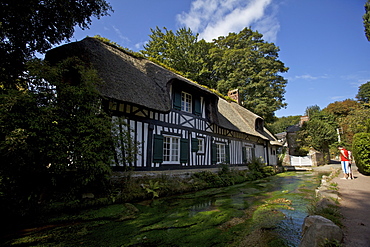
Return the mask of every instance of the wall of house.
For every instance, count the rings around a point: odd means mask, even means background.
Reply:
[[[107,103],[108,110],[113,114],[112,120],[115,126],[112,132],[115,137],[115,146],[116,156],[114,160],[114,165],[122,167],[127,166],[137,169],[167,169],[201,167],[209,166],[217,164],[217,158],[216,151],[219,146],[224,146],[225,163],[232,165],[244,165],[254,157],[261,158],[265,163],[268,162],[273,165],[277,163],[276,158],[270,145],[266,145],[265,140],[245,133],[228,130],[209,122],[206,115],[206,102],[203,97],[199,97],[198,114],[187,113],[177,109],[174,109],[167,113],[161,113],[150,110],[143,107],[134,106],[126,103],[113,101]],[[178,141],[179,149],[178,154],[180,159],[175,162],[163,160],[163,153],[164,141],[169,138]],[[134,146],[138,148],[133,159],[127,158],[132,156],[132,150]],[[199,138],[203,143],[203,150],[198,150]],[[126,134],[129,129],[131,134]],[[127,146],[127,142],[133,143]]]

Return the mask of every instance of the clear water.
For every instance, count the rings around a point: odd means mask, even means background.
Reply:
[[[39,246],[156,246],[205,246],[298,246],[300,238],[303,221],[307,214],[307,208],[314,195],[314,191],[320,182],[321,174],[306,172],[288,172],[265,179],[236,185],[224,188],[218,188],[164,198],[133,204],[113,205],[99,210],[110,210],[116,214],[122,214],[112,219],[100,219],[76,222],[74,224],[61,226],[47,231],[37,232],[13,241],[13,246],[22,246],[26,245]]]

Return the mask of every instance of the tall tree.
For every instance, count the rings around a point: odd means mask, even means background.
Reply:
[[[292,116],[277,118],[276,119],[273,123],[267,123],[266,126],[273,134],[277,134],[286,131],[287,127],[290,126],[298,124],[300,121],[301,116],[297,115],[299,116]]]
[[[181,28],[175,32],[164,28],[164,33],[160,28],[156,27],[156,29],[151,29],[152,35],[151,33],[149,42],[144,46],[144,50],[141,51],[147,58],[153,58],[159,62],[182,73],[186,77],[208,87],[214,88],[215,84],[210,80],[212,72],[212,64],[209,58],[209,51],[213,44],[208,43],[203,40],[198,40],[198,34],[194,34],[190,29]]]
[[[18,90],[18,97],[4,97],[3,104],[0,105],[0,123],[3,140],[0,144],[0,159],[2,163],[0,167],[0,196],[0,205],[4,207],[12,207],[16,210],[20,208],[15,206],[35,205],[46,194],[58,199],[64,196],[71,199],[86,191],[96,191],[103,192],[107,185],[110,171],[109,165],[112,160],[112,146],[111,133],[112,125],[109,116],[101,111],[100,97],[95,87],[100,80],[95,71],[85,67],[83,63],[74,59],[68,59],[55,68],[51,68],[39,62],[33,62],[29,70],[29,81],[33,81],[28,90]],[[72,74],[79,79],[67,84],[65,78]]]
[[[327,155],[327,160],[331,159],[330,158],[329,150],[329,146],[334,143],[337,139],[337,135],[335,127],[328,123],[322,120],[314,119],[304,123],[302,129],[298,133],[298,140],[301,147],[305,147],[305,149],[312,147],[316,150],[320,151]]]
[[[342,118],[347,116],[350,112],[360,107],[360,104],[356,101],[351,99],[347,99],[343,101],[337,101],[333,103],[331,103],[325,108],[322,110],[334,115],[338,118]]]
[[[314,106],[310,106],[306,108],[305,112],[305,116],[307,116],[311,118],[316,114],[320,112],[321,110],[319,106],[317,105],[312,105]]]
[[[59,43],[72,37],[76,25],[83,29],[88,27],[91,23],[93,17],[100,18],[101,16],[108,15],[108,11],[112,10],[111,6],[104,0],[67,0],[63,1],[45,0],[1,0],[0,5],[0,83],[8,87],[13,86],[21,79],[25,68],[25,61],[34,55],[35,52],[43,53],[54,45]]]
[[[361,103],[370,103],[370,81],[366,82],[368,83],[363,84],[359,87],[358,94],[357,93],[356,97]]]
[[[157,27],[150,36],[151,39],[142,52],[148,57],[152,57],[161,62],[181,72],[187,77],[211,88],[219,90],[220,93],[226,95],[229,90],[239,88],[244,107],[263,117],[268,122],[273,122],[274,111],[286,106],[284,102],[285,87],[287,82],[280,74],[288,70],[278,58],[279,49],[272,43],[265,42],[262,38],[262,35],[247,28],[243,29],[239,34],[231,33],[226,37],[220,37],[210,43],[203,40],[198,40],[198,34],[195,34],[189,29],[182,28],[175,33],[168,31],[165,27],[165,33]]]
[[[363,16],[363,21],[365,30],[365,34],[369,42],[370,40],[370,0],[368,0],[365,4],[365,14]]]
[[[272,43],[265,42],[262,38],[263,35],[248,28],[244,28],[239,34],[231,33],[225,37],[220,37],[214,41],[216,47],[211,50],[211,56],[214,61],[214,65],[213,69],[216,73],[217,85],[217,89],[222,93],[226,94],[228,90],[238,88],[241,95],[244,107],[261,116],[268,122],[273,121],[274,112],[286,106],[284,102],[285,87],[288,82],[280,74],[288,71],[288,68],[278,58],[279,48]]]

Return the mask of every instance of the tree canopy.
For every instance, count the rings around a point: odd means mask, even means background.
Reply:
[[[190,29],[181,28],[175,32],[164,28],[164,33],[160,28],[156,27],[156,29],[151,29],[152,35],[151,33],[149,42],[144,46],[144,50],[140,51],[147,57],[152,58],[161,63],[182,73],[186,77],[190,79],[212,88],[215,88],[215,83],[211,81],[212,68],[212,64],[209,57],[209,52],[212,44],[208,43],[203,40],[198,40],[198,34],[194,34]]]
[[[287,127],[298,124],[300,121],[301,116],[297,115],[299,116],[291,116],[278,118],[277,117],[273,123],[267,123],[266,126],[273,134],[277,134],[286,131]]]
[[[370,0],[368,0],[365,4],[365,14],[363,16],[363,21],[365,30],[365,34],[369,42],[370,40]]]
[[[356,97],[361,103],[370,103],[370,81],[366,82],[368,83],[363,84],[359,87],[358,94],[357,93]]]
[[[279,74],[289,71],[282,62],[278,60],[278,56],[279,48],[272,43],[265,42],[262,38],[262,34],[245,27],[239,34],[231,33],[225,37],[220,37],[214,41],[215,46],[211,51],[211,56],[214,62],[215,79],[217,77],[217,88],[221,93],[225,94],[232,89],[238,88],[241,95],[243,106],[255,113],[261,116],[268,122],[273,121],[274,112],[286,106],[284,102],[285,87],[288,81]]]
[[[262,38],[261,34],[248,28],[246,28],[239,33],[231,33],[225,37],[220,37],[212,42],[207,42],[203,40],[198,40],[198,34],[194,34],[190,29],[181,28],[175,33],[164,28],[165,32],[157,27],[150,36],[150,40],[142,52],[145,56],[154,58],[160,62],[171,67],[180,72],[190,79],[194,80],[201,84],[217,90],[225,96],[229,90],[238,89],[243,103],[244,107],[261,116],[269,123],[273,120],[274,112],[279,109],[286,106],[284,102],[285,87],[287,82],[280,74],[285,72],[289,69],[278,59],[279,48],[272,43],[265,42]]]
[[[43,53],[54,45],[59,43],[72,37],[76,25],[83,29],[88,27],[91,23],[93,17],[99,18],[109,13],[112,9],[110,5],[104,0],[68,0],[64,1],[44,0],[2,0],[0,3],[0,66],[0,83],[8,86],[15,83],[23,72],[25,68],[24,62],[37,52]]]
[[[103,0],[68,0],[64,1],[42,0],[2,0],[0,4],[0,158],[0,211],[8,216],[17,209],[23,214],[40,200],[43,194],[50,190],[59,198],[64,195],[75,196],[85,189],[103,190],[110,169],[109,164],[112,152],[111,121],[101,110],[100,98],[91,83],[99,82],[96,73],[79,62],[70,60],[52,68],[34,58],[37,52],[43,53],[53,46],[71,38],[75,27],[88,28],[92,17],[100,18],[112,10],[109,4]],[[72,86],[62,80],[69,71],[73,71],[80,80],[78,84]]]

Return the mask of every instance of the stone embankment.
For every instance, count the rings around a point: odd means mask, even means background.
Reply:
[[[310,215],[305,218],[302,228],[302,238],[299,247],[313,247],[322,246],[326,243],[341,243],[343,236],[343,232],[341,228],[330,220],[323,217],[319,215]],[[330,182],[334,177],[338,176],[339,170],[340,169],[331,167],[331,174],[328,176],[322,176],[321,184],[316,190],[316,197],[318,198],[318,202],[316,204],[316,212],[324,210],[329,207],[333,207],[337,206],[339,199],[338,191],[336,187]]]

